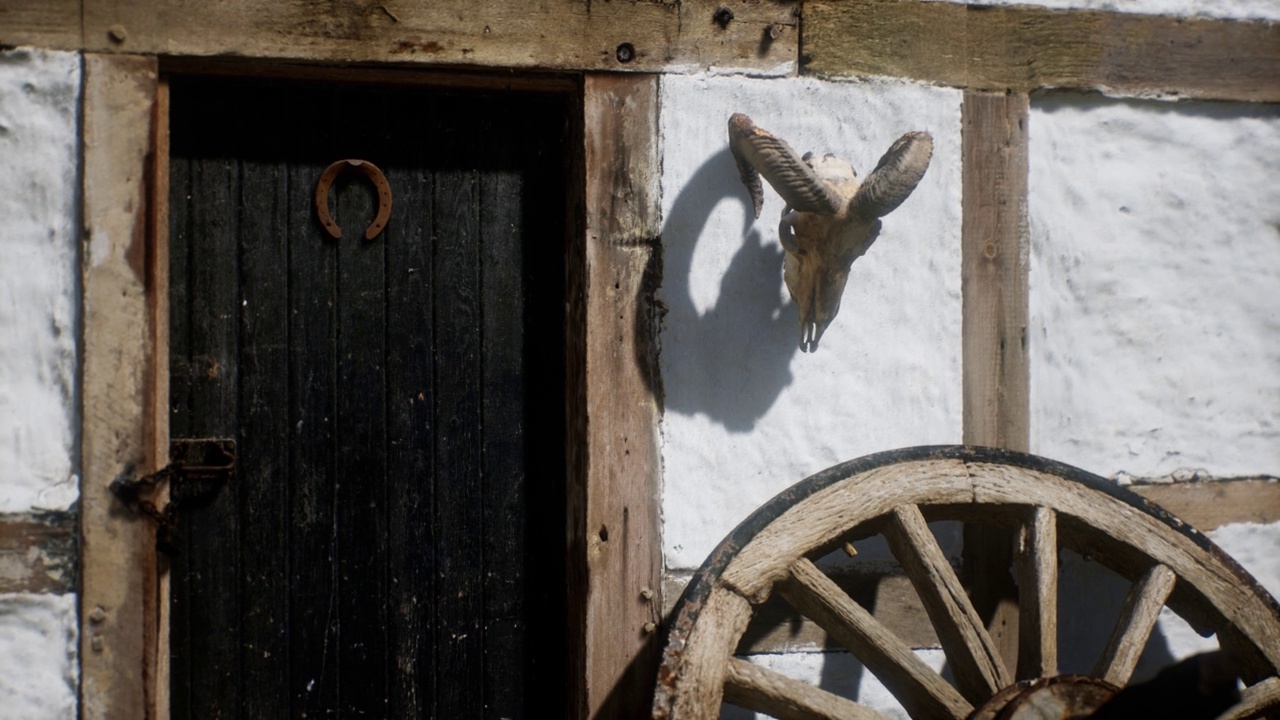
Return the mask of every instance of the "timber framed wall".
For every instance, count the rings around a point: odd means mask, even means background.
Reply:
[[[82,221],[84,228],[80,547],[80,711],[84,717],[165,717],[162,598],[151,527],[121,514],[105,487],[128,467],[153,468],[164,462],[165,332],[165,91],[160,69],[324,78],[336,66],[363,66],[355,75],[381,83],[443,68],[443,82],[503,88],[514,70],[582,86],[581,207],[575,209],[576,240],[570,255],[570,351],[571,485],[568,560],[581,603],[572,610],[577,716],[614,717],[620,708],[644,708],[652,676],[663,598],[660,530],[660,381],[656,383],[653,292],[661,277],[657,74],[711,71],[759,76],[894,77],[963,89],[964,441],[1022,449],[1028,444],[1027,273],[1027,119],[1031,93],[1047,89],[1084,90],[1118,96],[1280,103],[1280,27],[1272,22],[1175,18],[1025,7],[981,8],[951,3],[876,0],[742,3],[567,3],[445,2],[404,9],[389,3],[322,15],[258,0],[211,4],[196,10],[176,0],[130,3],[111,0],[9,0],[0,11],[0,44],[83,52]],[[0,557],[20,570],[0,577],[4,592],[66,592],[73,519],[16,513],[0,517]],[[1203,529],[1235,520],[1280,520],[1276,482],[1245,480],[1206,487],[1149,486],[1142,491]],[[987,607],[995,623],[1012,621],[999,609],[1009,590],[996,577]],[[1211,507],[1191,498],[1211,492],[1228,499]],[[973,577],[999,571],[977,565]]]

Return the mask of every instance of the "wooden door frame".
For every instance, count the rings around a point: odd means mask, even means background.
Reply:
[[[568,527],[565,538],[569,601],[568,705],[573,717],[646,715],[658,650],[660,589],[656,359],[649,332],[660,228],[656,75],[591,73],[521,75],[384,68],[355,69],[177,60],[160,62],[154,55],[84,54],[82,216],[88,234],[82,260],[83,306],[80,702],[82,718],[168,718],[168,581],[150,520],[129,514],[107,490],[123,474],[149,472],[168,462],[168,75],[204,74],[467,88],[565,93],[572,103],[566,257],[566,431]]]

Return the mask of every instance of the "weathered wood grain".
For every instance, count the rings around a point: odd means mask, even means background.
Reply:
[[[337,62],[376,62],[652,72],[658,70],[735,69],[779,76],[794,71],[798,42],[797,1],[731,2],[733,18],[722,25],[713,18],[723,3],[716,0],[687,0],[683,2],[585,2],[581,0],[539,0],[531,3],[502,0],[439,0],[432,2],[339,3],[321,6],[301,1],[235,0],[193,4],[177,0],[130,2],[118,0],[83,0],[85,47],[93,51],[300,59]]]
[[[82,0],[5,0],[0,6],[0,46],[30,46],[62,50],[76,50],[83,47],[80,19]]]
[[[1017,679],[1033,679],[1058,675],[1057,662],[1058,554],[1056,515],[1049,508],[1036,507],[1022,530],[1021,550],[1017,558],[1019,601],[1019,633]]]
[[[1029,445],[1029,361],[1026,344],[1028,305],[1028,99],[1027,95],[966,91],[962,107],[962,273],[963,439],[968,444],[1026,451]],[[1007,664],[1017,663],[1018,591],[1012,582],[1013,532],[1007,529],[978,525],[965,526],[962,570],[976,607]]]
[[[71,512],[36,512],[0,515],[0,593],[68,593],[77,590],[78,548],[76,536],[77,517]]]
[[[1242,692],[1242,700],[1220,716],[1216,720],[1244,720],[1248,718],[1268,717],[1267,712],[1275,713],[1280,707],[1280,678],[1273,677],[1246,688]]]
[[[968,89],[1024,92],[1044,88],[1096,89],[1110,94],[1272,102],[1280,100],[1280,25],[1267,22],[1168,17],[1104,11],[1056,10],[1027,6],[989,7],[952,3],[882,0],[818,0],[804,3],[803,72],[832,77],[863,75],[903,77]]]
[[[1246,479],[1137,485],[1129,486],[1131,490],[1202,531],[1208,531],[1229,523],[1272,523],[1280,521],[1280,482],[1273,479]]]
[[[976,610],[917,507],[913,505],[902,505],[893,511],[886,529],[886,538],[894,555],[902,565],[922,599],[950,661],[961,693],[977,706],[1013,680]]]
[[[150,367],[155,360],[147,294],[147,181],[157,74],[155,58],[89,54],[85,56],[83,115],[84,144],[82,214],[88,235],[83,268],[83,391],[81,528],[83,566],[80,617],[87,619],[80,638],[82,716],[90,720],[147,716],[145,683],[148,592],[155,574],[154,528],[149,520],[124,513],[108,489],[110,482],[130,468],[146,472],[162,462],[145,445],[144,426],[155,419],[147,417]]]
[[[589,74],[584,81],[585,231],[585,357],[586,471],[583,519],[571,520],[585,553],[586,587],[569,594],[586,599],[584,641],[587,713],[592,717],[630,717],[645,712],[660,648],[652,626],[658,619],[661,561],[657,493],[660,462],[657,441],[658,405],[647,378],[652,371],[654,339],[638,333],[638,315],[649,312],[660,223],[658,181],[657,80],[655,76]]]
[[[792,566],[790,580],[783,583],[779,589],[788,602],[823,627],[866,666],[903,705],[913,717],[957,719],[967,717],[974,707],[953,687],[923,662],[909,647],[840,589],[808,559],[801,559]]]
[[[1094,669],[1093,675],[1120,687],[1127,684],[1159,617],[1160,612],[1173,589],[1177,577],[1166,565],[1155,565],[1133,585],[1122,606],[1119,619],[1107,644]]]
[[[819,688],[743,660],[731,657],[727,669],[724,695],[726,702],[783,720],[887,720],[889,716]]]

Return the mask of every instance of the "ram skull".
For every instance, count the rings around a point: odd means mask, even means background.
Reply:
[[[785,252],[784,279],[799,312],[801,350],[812,352],[838,311],[851,264],[867,250],[880,232],[880,219],[904,202],[924,175],[932,155],[932,137],[926,132],[907,132],[892,145],[863,183],[847,160],[829,154],[819,158],[808,152],[801,158],[785,141],[757,127],[748,116],[738,113],[728,120],[730,147],[742,179],[751,194],[756,218],[763,205],[762,175],[786,202],[778,231]]]

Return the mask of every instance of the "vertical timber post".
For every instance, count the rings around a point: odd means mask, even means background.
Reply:
[[[648,713],[657,660],[661,601],[659,531],[656,361],[648,317],[660,262],[659,234],[661,226],[658,183],[657,78],[650,74],[586,74],[583,99],[585,239],[583,280],[576,301],[583,303],[579,343],[586,374],[578,379],[579,413],[585,413],[585,456],[576,462],[583,476],[570,491],[571,556],[571,622],[581,627],[580,657],[569,676],[584,684],[574,699],[573,717],[608,718],[644,717]]]
[[[86,54],[84,59],[82,200],[83,240],[81,255],[83,292],[81,549],[82,573],[80,654],[81,668],[81,717],[88,720],[153,717],[149,701],[154,695],[156,563],[154,530],[149,521],[132,515],[116,503],[107,486],[125,471],[147,472],[168,459],[154,451],[159,440],[146,429],[157,406],[152,385],[153,363],[165,362],[155,352],[149,295],[162,290],[151,283],[148,193],[149,159],[153,142],[153,113],[157,92],[157,69],[155,57]]]
[[[1027,93],[964,92],[962,111],[963,202],[962,241],[963,361],[963,442],[1020,451],[1029,450],[1029,380],[1027,342],[1029,232],[1027,215],[1029,99]],[[966,525],[962,561],[964,575],[974,601],[1008,667],[1015,667],[1017,660],[1017,592],[1010,570],[1013,560],[1013,531]]]

